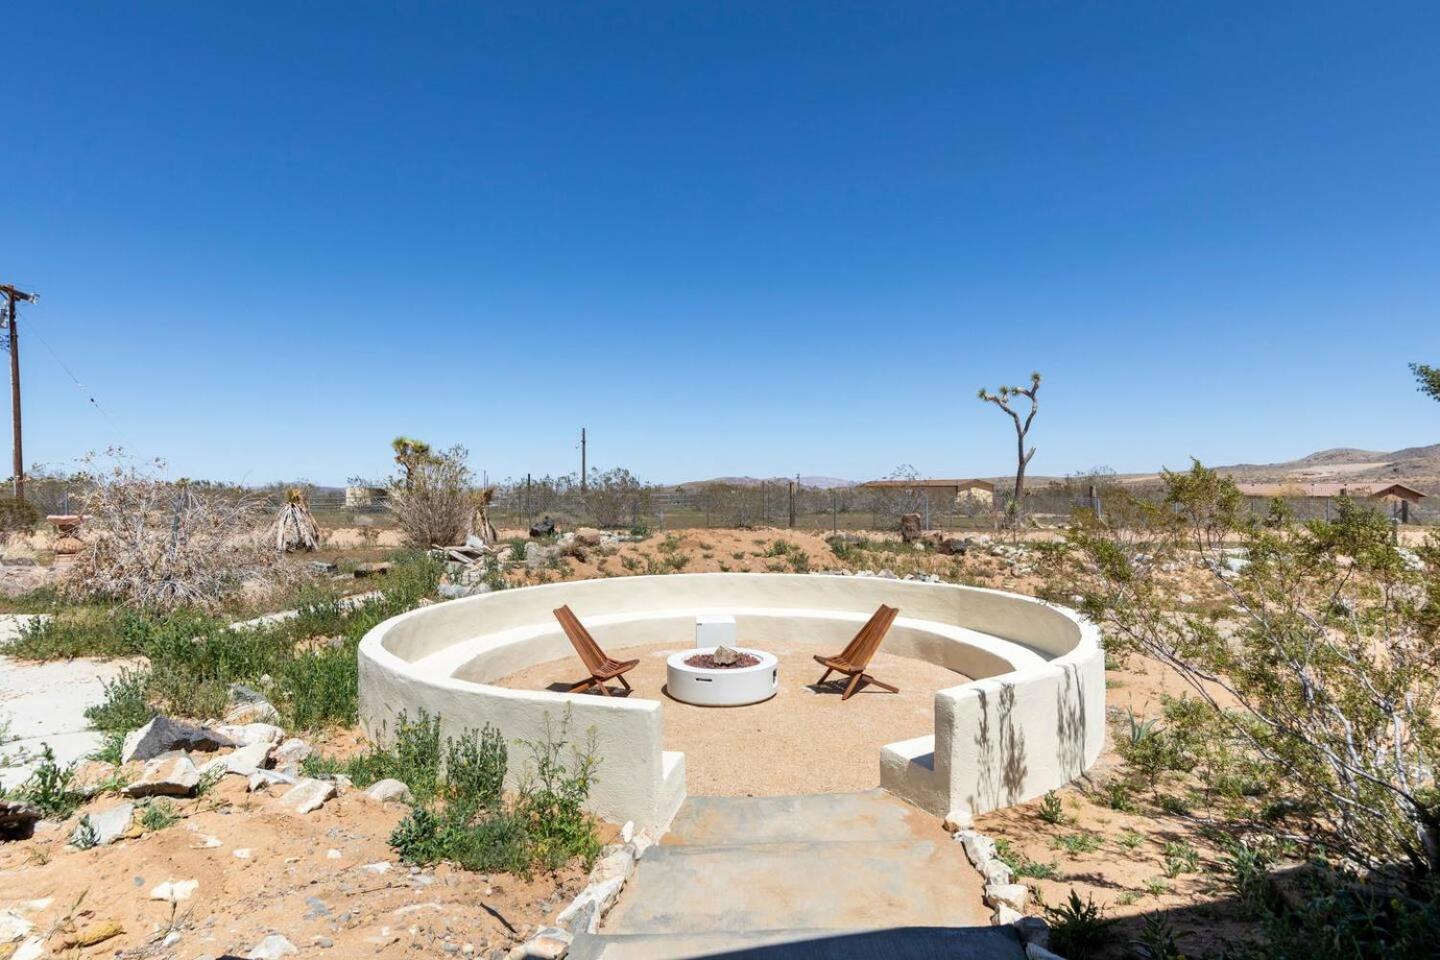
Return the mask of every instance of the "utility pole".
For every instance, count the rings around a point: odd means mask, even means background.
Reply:
[[[22,427],[20,373],[16,316],[16,301],[31,303],[36,301],[37,295],[19,290],[12,285],[0,285],[0,292],[6,299],[7,346],[10,357],[13,439],[13,469],[14,499],[18,502],[24,501],[24,464],[22,448]]]
[[[582,427],[580,444],[581,452],[580,488],[582,493],[585,493],[587,488],[587,442],[586,429]]]

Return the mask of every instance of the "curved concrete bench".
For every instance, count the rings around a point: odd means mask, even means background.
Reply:
[[[664,826],[684,797],[684,755],[662,750],[659,702],[635,696],[615,699],[498,687],[494,681],[527,667],[571,656],[573,651],[550,611],[564,603],[574,608],[603,647],[688,643],[696,614],[732,614],[748,645],[794,639],[798,629],[817,651],[841,648],[881,602],[902,610],[883,647],[889,653],[928,661],[976,679],[936,693],[934,734],[884,747],[880,756],[882,786],[938,815],[959,808],[978,813],[1030,799],[1075,778],[1099,756],[1104,732],[1104,659],[1096,629],[1069,610],[1015,594],[944,584],[826,575],[754,574],[693,574],[580,581],[503,591],[419,608],[380,624],[364,637],[359,648],[361,721],[372,736],[383,739],[400,712],[439,715],[446,735],[492,723],[510,739],[533,740],[568,714],[572,740],[591,732],[601,764],[590,802],[596,814],[646,827]],[[515,758],[510,775],[519,777],[524,757]]]

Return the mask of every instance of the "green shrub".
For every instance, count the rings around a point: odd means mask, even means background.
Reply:
[[[1068,960],[1084,960],[1095,955],[1105,945],[1107,929],[1111,921],[1103,917],[1103,909],[1095,904],[1091,896],[1082,901],[1072,887],[1067,900],[1057,907],[1045,907],[1045,914],[1051,928],[1050,949]]]
[[[140,818],[141,827],[150,832],[161,830],[173,825],[179,821],[180,817],[173,804],[165,800],[157,800],[145,806]]]
[[[1044,822],[1054,825],[1062,824],[1065,820],[1062,800],[1053,791],[1049,791],[1043,796],[1038,812],[1039,816]]]
[[[42,749],[41,760],[32,774],[15,792],[16,797],[39,808],[47,819],[63,820],[72,814],[84,801],[83,794],[71,788],[74,776],[74,765],[60,766],[57,762],[53,751],[47,743]]]
[[[95,729],[113,733],[124,733],[144,725],[155,715],[155,710],[149,705],[149,691],[152,678],[150,671],[124,668],[114,679],[104,683],[104,698],[100,703],[85,709],[84,714]]]

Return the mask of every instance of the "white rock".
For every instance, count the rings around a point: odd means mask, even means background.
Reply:
[[[393,867],[393,863],[386,861],[381,861],[362,865],[358,868],[371,874],[383,874],[389,872]]]
[[[971,830],[973,826],[973,816],[968,810],[960,809],[954,809],[947,814],[942,825],[946,832],[954,834],[962,830]]]
[[[85,818],[93,831],[97,845],[108,845],[125,834],[130,828],[135,810],[135,803],[123,802],[104,810],[87,814]],[[77,827],[71,838],[72,844],[81,832],[81,828]]]
[[[619,835],[621,843],[630,843],[634,837],[635,831],[635,825],[633,821],[626,821],[620,831]]]
[[[635,859],[633,849],[626,847],[620,847],[607,854],[598,861],[587,878],[591,884],[602,883],[617,878],[623,882],[627,879],[634,867]]]
[[[278,744],[284,739],[284,731],[279,727],[269,723],[255,722],[256,723],[218,725],[214,729],[242,745],[247,745],[259,743]]]
[[[302,780],[288,791],[280,800],[280,806],[302,814],[308,813],[318,809],[337,795],[337,788],[333,782],[309,778]]]
[[[984,862],[994,858],[996,848],[993,840],[970,829],[961,829],[955,835],[963,844],[966,854],[971,863],[978,869]]]
[[[248,860],[252,858],[252,850],[249,848],[237,848],[232,851],[232,855],[237,858],[243,860]]]
[[[1023,884],[1009,883],[1011,884],[987,884],[984,889],[984,898],[986,903],[992,907],[997,907],[1003,904],[1010,907],[1018,912],[1023,912],[1029,893],[1028,887]]]
[[[508,960],[559,960],[567,955],[573,938],[569,932],[553,927],[540,928],[534,937],[512,949],[507,955]]]
[[[166,881],[153,888],[149,894],[150,899],[177,903],[189,899],[198,887],[198,880],[191,880]]]
[[[648,849],[654,845],[654,842],[647,833],[642,831],[636,835],[631,844],[634,851],[634,856],[637,861],[643,858]]]
[[[1007,885],[1013,882],[1013,874],[1010,868],[997,858],[983,862],[979,870],[988,885]]]
[[[228,774],[248,776],[268,766],[273,747],[268,741],[245,745],[224,756],[214,758],[200,767],[200,775],[205,776],[218,769]]]
[[[298,954],[298,950],[293,943],[283,936],[278,934],[270,934],[252,948],[245,956],[250,960],[280,960],[285,957]]]
[[[587,885],[557,917],[555,923],[574,932],[578,928],[588,933],[598,933],[599,923],[618,897],[625,881],[623,877],[615,877],[604,881]]]
[[[249,792],[265,789],[274,785],[280,785],[293,786],[299,782],[296,778],[282,772],[270,770],[258,770],[250,775],[247,787]]]
[[[34,924],[14,911],[8,910],[0,912],[0,943],[9,943],[21,940],[28,936],[34,928]]]
[[[276,766],[287,766],[293,764],[298,764],[313,754],[313,747],[302,739],[292,737],[279,744],[274,750],[274,758]]]
[[[11,956],[9,960],[38,960],[48,955],[42,939],[38,937],[31,937],[23,942]]]
[[[189,757],[182,755],[170,757],[159,757],[146,761],[140,779],[124,786],[121,792],[131,797],[161,796],[188,796],[194,793],[200,781],[199,771]]]
[[[1022,918],[1022,914],[1008,906],[1002,904],[995,908],[995,912],[992,918],[992,925],[1003,926],[1012,924]]]
[[[383,779],[373,784],[363,792],[367,798],[381,802],[394,802],[411,803],[413,799],[410,789],[402,781],[395,779]]]
[[[342,858],[341,850],[331,848],[326,851],[326,858],[332,860],[338,860]]]

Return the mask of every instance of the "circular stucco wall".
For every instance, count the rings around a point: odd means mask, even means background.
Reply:
[[[422,607],[383,622],[367,634],[359,648],[361,720],[372,735],[383,739],[400,713],[439,715],[448,734],[490,723],[510,739],[532,739],[568,714],[572,736],[592,732],[604,772],[592,795],[592,808],[602,816],[653,827],[665,824],[684,796],[684,755],[662,751],[659,702],[638,697],[614,698],[501,688],[493,682],[516,671],[573,654],[551,611],[569,604],[603,647],[690,642],[696,614],[733,615],[748,645],[763,646],[767,639],[793,635],[799,621],[818,647],[841,648],[882,602],[901,609],[883,649],[934,663],[976,679],[935,693],[935,733],[881,750],[881,784],[937,815],[956,808],[979,812],[1031,799],[1080,775],[1100,753],[1104,727],[1103,657],[1096,628],[1067,609],[1018,595],[956,585],[828,575],[716,573],[589,580],[515,589]]]

